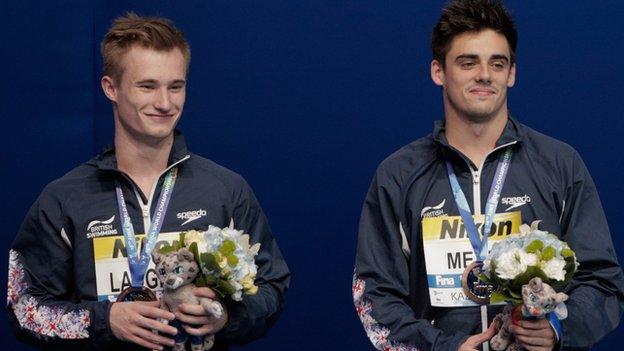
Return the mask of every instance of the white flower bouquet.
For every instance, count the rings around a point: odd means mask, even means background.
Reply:
[[[180,233],[180,239],[177,246],[175,245],[161,249],[161,253],[177,250],[181,247],[186,247],[193,253],[201,271],[195,280],[195,285],[209,287],[222,297],[228,297],[236,301],[241,301],[243,294],[253,295],[257,293],[258,289],[254,282],[257,274],[257,267],[255,263],[255,258],[260,248],[260,243],[250,245],[250,237],[241,230],[235,230],[232,222],[229,227],[221,228],[210,225],[207,231],[202,232],[195,230]]]
[[[578,265],[574,251],[569,248],[568,244],[561,240],[553,234],[538,230],[539,221],[535,221],[529,226],[525,224],[520,227],[521,233],[512,235],[494,244],[483,266],[483,272],[480,277],[484,281],[495,285],[499,288],[491,295],[490,303],[495,303],[507,301],[517,305],[522,304],[522,286],[528,283],[532,278],[539,277],[544,282],[555,288],[560,288],[566,285],[571,279]]]

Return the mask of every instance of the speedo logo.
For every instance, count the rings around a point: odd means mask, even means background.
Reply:
[[[446,199],[442,199],[444,200],[439,204],[434,206],[428,206],[424,207],[421,211],[421,218],[435,217],[445,215],[443,208],[445,204]]]
[[[178,213],[177,214],[177,218],[180,219],[184,219],[185,221],[181,224],[182,226],[207,215],[206,211],[202,209],[197,209],[199,210],[194,210]]]
[[[87,227],[87,239],[90,239],[96,237],[110,235],[114,235],[118,234],[118,230],[114,228],[113,223],[115,219],[115,214],[112,217],[106,220],[94,220],[89,223]]]
[[[510,210],[524,205],[531,202],[531,198],[529,195],[525,194],[523,196],[509,197],[505,197],[501,199],[501,203],[504,205],[509,205],[509,207],[504,211],[508,211]]]

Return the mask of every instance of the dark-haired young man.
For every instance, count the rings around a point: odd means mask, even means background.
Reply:
[[[431,76],[435,84],[442,87],[445,115],[443,121],[436,123],[433,133],[402,148],[383,161],[376,172],[364,204],[360,223],[353,291],[356,308],[367,333],[376,348],[384,350],[470,350],[489,347],[486,342],[494,335],[493,317],[502,310],[502,306],[485,304],[478,291],[463,290],[462,275],[468,276],[488,250],[481,250],[481,229],[494,240],[516,232],[520,224],[541,220],[540,229],[555,233],[575,251],[580,264],[573,280],[565,290],[568,295],[568,318],[560,322],[555,319],[524,320],[511,327],[518,341],[530,350],[551,350],[559,345],[565,348],[588,348],[618,325],[624,302],[624,279],[613,248],[608,228],[594,184],[580,157],[570,146],[532,130],[510,117],[507,105],[507,89],[514,85],[516,70],[514,58],[517,36],[513,21],[500,1],[480,0],[455,0],[445,8],[439,21],[433,30]],[[468,228],[471,220],[475,230]]]
[[[261,209],[251,189],[241,176],[187,150],[182,134],[175,130],[184,106],[190,49],[182,33],[169,20],[129,15],[116,19],[102,43],[104,74],[101,84],[105,94],[112,102],[115,130],[113,147],[48,185],[28,213],[10,251],[8,291],[8,309],[16,334],[24,341],[44,348],[89,350],[94,349],[162,349],[173,344],[177,329],[166,323],[175,317],[190,336],[217,335],[214,350],[226,350],[229,344],[243,344],[264,335],[279,315],[290,274]],[[206,230],[211,225],[226,227],[230,223],[250,234],[252,243],[262,244],[256,259],[258,293],[252,296],[244,296],[242,302],[222,301],[226,312],[219,317],[211,315],[198,305],[180,304],[180,311],[174,314],[159,308],[159,301],[152,301],[162,289],[150,265],[150,247],[158,248],[178,239],[178,232],[194,229]],[[220,301],[210,288],[195,288],[195,295]],[[135,235],[143,235],[140,249],[125,244],[135,242]]]

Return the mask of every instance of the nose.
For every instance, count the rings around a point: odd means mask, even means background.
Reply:
[[[490,68],[488,62],[483,63],[479,65],[479,70],[476,78],[478,82],[485,83],[490,83],[491,79]]]
[[[154,104],[154,107],[160,111],[161,111],[165,112],[170,110],[172,105],[171,100],[168,89],[165,86],[164,88],[158,89],[156,93]]]

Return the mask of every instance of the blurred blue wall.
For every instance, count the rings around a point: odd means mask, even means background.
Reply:
[[[284,314],[267,337],[245,348],[251,350],[361,350],[371,348],[352,306],[350,291],[359,211],[373,172],[380,161],[401,146],[432,131],[433,121],[442,117],[441,92],[429,79],[429,36],[444,1],[130,1],[9,1],[0,4],[2,74],[0,93],[0,118],[7,128],[1,143],[2,252],[6,253],[22,219],[43,186],[89,158],[111,142],[113,124],[110,106],[99,89],[101,70],[99,42],[113,18],[129,10],[173,19],[189,38],[193,52],[186,107],[180,127],[186,134],[190,149],[242,174],[254,189],[269,218],[275,235],[294,275]],[[617,1],[551,1],[518,0],[506,2],[515,15],[520,36],[517,58],[517,83],[510,93],[511,112],[523,123],[573,145],[583,157],[597,184],[621,261],[624,227],[622,218],[624,122],[622,108],[624,80],[624,3]],[[28,349],[13,339],[3,312],[0,316],[0,333],[4,349]],[[613,350],[624,335],[623,326],[595,347],[599,350]],[[6,275],[0,275],[0,285],[6,294]],[[3,254],[1,267],[7,267],[7,254]]]

